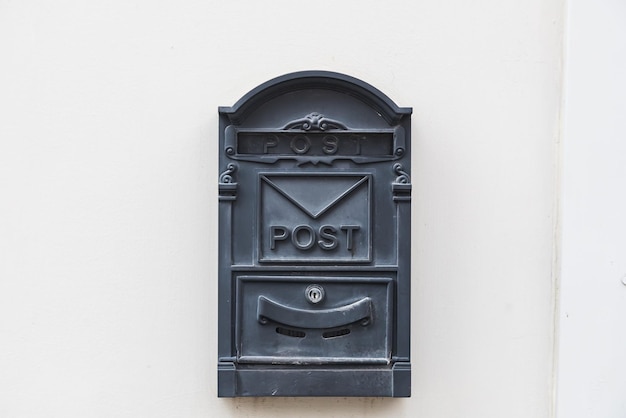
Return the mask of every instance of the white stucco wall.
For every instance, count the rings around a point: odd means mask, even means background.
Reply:
[[[563,4],[558,0],[339,2],[170,1],[58,2],[0,0],[0,402],[0,417],[289,417],[300,416],[514,418],[548,417],[552,406],[554,197],[559,114]],[[413,397],[409,399],[216,399],[217,105],[231,105],[255,85],[281,74],[304,69],[325,69],[353,75],[381,89],[401,106],[413,106],[413,300],[412,323]]]
[[[568,7],[564,107],[562,214],[562,258],[561,265],[559,366],[558,385],[558,418],[623,418],[626,414],[626,328],[622,322],[626,316],[626,185],[626,146],[624,124],[626,112],[626,3],[618,0],[586,1],[571,0]]]

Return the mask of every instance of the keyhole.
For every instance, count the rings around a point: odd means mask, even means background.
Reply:
[[[321,286],[317,285],[311,285],[307,287],[305,291],[305,295],[308,301],[313,304],[316,304],[322,301],[324,297],[324,290]]]

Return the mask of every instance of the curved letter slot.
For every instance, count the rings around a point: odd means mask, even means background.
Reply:
[[[343,306],[331,309],[319,310],[307,310],[290,307],[271,300],[263,296],[258,297],[257,319],[262,324],[267,324],[268,320],[294,327],[314,329],[340,327],[360,321],[363,326],[368,325],[371,320],[371,299],[367,297],[353,303]]]

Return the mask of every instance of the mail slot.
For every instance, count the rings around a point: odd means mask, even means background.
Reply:
[[[410,203],[411,199],[410,160],[411,108],[399,107],[380,91],[365,82],[343,74],[321,71],[306,71],[281,76],[252,89],[232,107],[219,107],[219,152],[218,397],[253,396],[410,396]]]

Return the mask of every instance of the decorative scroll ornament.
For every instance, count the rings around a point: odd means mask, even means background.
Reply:
[[[234,174],[237,169],[237,166],[233,163],[229,163],[225,171],[221,173],[220,177],[219,178],[219,182],[223,184],[233,183],[236,184],[232,175]]]
[[[399,176],[395,179],[394,183],[401,184],[410,184],[410,178],[409,174],[405,171],[401,163],[397,163],[393,165],[393,168],[394,172]]]
[[[397,176],[392,184],[393,198],[394,201],[411,201],[411,188],[412,190],[411,180],[409,175],[404,169],[401,163],[395,163],[393,166],[393,171]]]
[[[238,185],[235,181],[233,175],[237,170],[237,165],[233,163],[228,163],[226,170],[221,173],[219,177],[219,183],[218,187],[219,193],[219,200],[230,201],[236,200],[237,196],[237,189]]]
[[[290,129],[300,129],[306,131],[324,131],[332,129],[348,130],[347,126],[340,122],[335,120],[324,117],[321,113],[313,112],[300,119],[295,120],[287,123],[283,129],[287,130]]]

